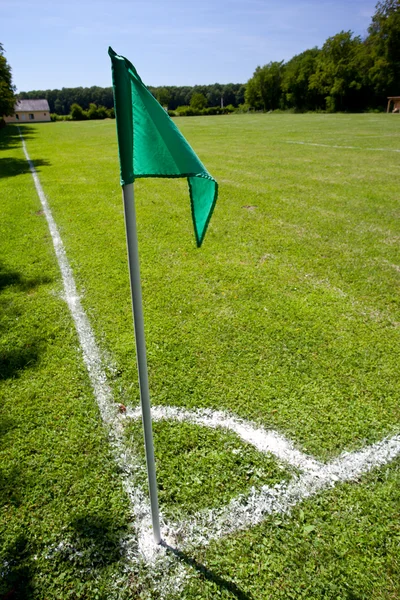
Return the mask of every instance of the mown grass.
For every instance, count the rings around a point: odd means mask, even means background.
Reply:
[[[109,598],[114,586],[112,577],[121,561],[120,537],[126,532],[127,501],[122,492],[120,477],[110,453],[108,439],[100,419],[81,358],[73,322],[62,296],[62,286],[48,231],[27,165],[14,130],[2,132],[1,140],[6,147],[1,150],[7,157],[6,168],[0,154],[1,253],[0,266],[0,512],[0,597],[13,599],[38,598]],[[51,160],[36,162],[38,170],[51,167]],[[26,131],[27,143],[35,133]]]
[[[139,180],[135,186],[152,403],[224,409],[284,433],[302,449],[324,460],[376,441],[399,429],[399,309],[400,237],[397,170],[399,156],[400,122],[391,115],[247,115],[181,119],[177,123],[220,185],[220,197],[202,250],[195,248],[185,181]],[[399,535],[399,461],[355,484],[348,484],[307,502],[289,519],[271,519],[257,528],[199,550],[194,559],[208,567],[185,591],[183,597],[325,598],[392,598],[400,594]],[[107,359],[115,399],[131,406],[138,402],[124,231],[114,122],[40,124],[29,129],[27,143],[57,222],[89,317]],[[238,442],[221,433],[195,432],[193,427],[161,423],[156,426],[156,449],[162,485],[162,510],[175,514],[224,503],[230,496],[266,481],[273,481],[279,470],[276,461],[249,454]],[[29,240],[29,254],[17,244],[12,255],[14,221],[20,218],[13,198],[20,193],[38,211],[38,203],[22,160],[22,174],[0,178],[3,201],[10,213],[8,226],[4,225],[8,269],[24,271],[43,252],[48,261],[36,271],[55,280],[38,286],[44,291],[60,285],[45,224],[34,213],[20,221],[20,237],[39,235],[35,247]],[[42,313],[41,326],[47,330],[62,313],[71,333],[56,335],[60,356],[70,356],[85,391],[77,393],[77,411],[86,425],[85,409],[97,413],[79,357],[76,339],[63,301],[47,293],[41,300],[47,312],[54,302],[56,317]],[[20,407],[30,405],[20,390],[21,374],[5,379],[6,396]],[[24,376],[50,377],[40,361],[20,370]],[[179,486],[179,456],[187,456],[186,486]],[[71,381],[53,381],[59,397],[69,396]],[[243,461],[233,466],[230,443],[242,448]],[[106,454],[88,458],[104,468],[114,469]],[[16,141],[15,148],[5,147],[6,160],[23,157]],[[103,481],[103,490],[124,502],[120,490]],[[14,285],[5,290],[19,295],[25,307],[27,292]],[[106,440],[96,415],[96,443]],[[131,427],[135,449],[141,444],[139,428]],[[249,471],[256,464],[261,479],[252,480]],[[68,523],[69,513],[59,510],[59,520]],[[114,512],[110,523],[127,524],[125,515],[114,521]],[[32,322],[24,317],[27,334],[31,335]],[[69,430],[73,436],[80,427],[70,422]],[[45,387],[42,391],[43,403],[51,395]],[[224,586],[221,580],[235,582],[235,587]],[[61,363],[55,351],[54,365]]]

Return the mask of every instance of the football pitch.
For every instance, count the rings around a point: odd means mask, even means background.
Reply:
[[[253,114],[177,119],[177,125],[219,185],[219,198],[202,248],[196,250],[186,180],[138,179],[135,190],[155,451],[164,544],[157,549],[151,544],[144,456],[115,126],[115,121],[63,122],[20,127],[42,196],[41,202],[17,127],[9,126],[0,133],[0,598],[146,599],[267,598],[392,599],[400,596],[400,295],[400,205],[399,201],[400,121],[394,114],[328,115]]]

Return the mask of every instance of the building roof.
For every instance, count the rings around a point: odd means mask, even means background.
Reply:
[[[45,111],[50,112],[48,101],[45,99],[28,99],[24,100],[19,100],[16,104],[14,108],[15,112],[26,111]]]

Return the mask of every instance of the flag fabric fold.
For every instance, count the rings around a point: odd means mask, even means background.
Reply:
[[[121,186],[133,183],[137,178],[150,177],[186,177],[188,181],[192,215],[197,246],[201,246],[218,196],[218,184],[208,172],[195,153],[167,113],[142,82],[134,66],[125,58],[117,54],[109,47],[109,53],[112,63],[114,98],[121,173]]]

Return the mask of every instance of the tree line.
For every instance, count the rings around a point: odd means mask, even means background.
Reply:
[[[201,94],[205,99],[205,107],[224,106],[231,105],[236,107],[244,103],[245,84],[223,84],[202,85],[190,86],[167,86],[157,87],[149,86],[149,90],[165,108],[173,111],[182,106],[189,106],[193,98],[198,98]],[[85,111],[89,111],[91,103],[109,110],[114,106],[112,86],[105,88],[94,86],[90,87],[67,88],[48,90],[34,90],[27,92],[22,92],[17,95],[21,99],[48,99],[50,112],[60,115],[70,115],[72,105],[77,104]]]
[[[354,36],[351,31],[343,31],[327,39],[321,49],[315,48],[309,49],[295,56],[287,62],[272,62],[257,68],[246,86],[246,103],[252,108],[265,111],[278,109],[342,111],[359,111],[375,109],[382,110],[386,105],[388,96],[400,95],[400,0],[387,0],[378,2],[366,37]]]

